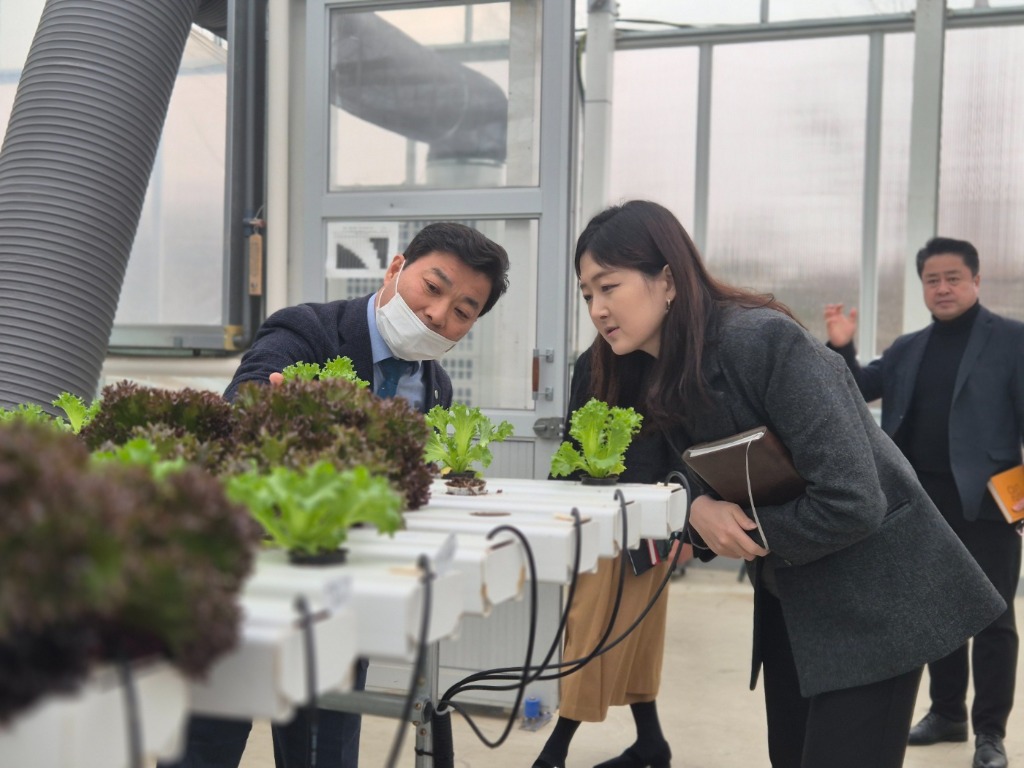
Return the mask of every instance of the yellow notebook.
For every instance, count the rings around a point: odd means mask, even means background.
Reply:
[[[1014,510],[1014,506],[1024,497],[1024,465],[1020,465],[992,476],[986,485],[1008,523],[1014,524],[1024,519],[1024,510]]]

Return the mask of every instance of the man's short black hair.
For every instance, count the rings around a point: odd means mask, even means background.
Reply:
[[[473,228],[454,222],[436,222],[426,226],[417,233],[404,251],[406,262],[411,262],[432,252],[450,253],[468,266],[489,278],[491,285],[490,294],[481,311],[480,317],[488,312],[507,289],[509,262],[508,256],[504,248]]]
[[[922,249],[916,255],[916,265],[919,278],[922,275],[925,261],[929,258],[938,255],[951,254],[960,256],[971,272],[972,276],[977,276],[979,271],[979,256],[976,248],[968,241],[942,237],[935,237],[928,241]]]

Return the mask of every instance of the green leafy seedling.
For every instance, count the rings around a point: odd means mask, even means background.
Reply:
[[[478,408],[455,402],[449,409],[435,405],[426,415],[427,424],[434,429],[425,447],[425,461],[440,463],[444,474],[473,471],[472,466],[477,463],[483,468],[489,466],[493,457],[488,445],[492,442],[500,442],[511,436],[514,430],[512,423],[503,421],[497,426]]]
[[[101,400],[95,400],[87,406],[82,398],[64,391],[51,404],[63,410],[66,416],[67,425],[74,434],[78,434],[97,414],[101,406]]]
[[[112,462],[136,466],[143,466],[149,468],[153,476],[159,481],[163,479],[169,474],[182,471],[188,465],[183,457],[168,459],[163,456],[155,444],[144,438],[134,438],[126,443],[107,451],[96,451],[91,454],[92,460],[97,463]]]
[[[276,467],[268,474],[249,472],[231,477],[227,482],[227,494],[230,499],[247,507],[275,544],[290,551],[312,555],[335,550],[346,540],[348,529],[355,523],[363,522],[372,524],[385,533],[392,533],[401,526],[402,496],[393,490],[384,477],[374,476],[362,465],[340,472],[330,462],[320,461],[304,470]]]
[[[21,403],[12,409],[0,408],[0,422],[19,420],[35,423],[53,423],[53,417],[48,413],[38,403]]]
[[[620,474],[625,470],[624,455],[634,436],[640,429],[643,417],[632,408],[610,407],[602,401],[593,398],[571,415],[569,434],[579,444],[581,451],[568,441],[562,443],[552,458],[550,474],[555,477],[566,476],[580,470],[592,477],[601,478]]]
[[[341,379],[349,381],[361,388],[367,387],[368,383],[357,375],[351,359],[345,356],[340,356],[326,362],[323,366],[317,363],[306,363],[300,361],[283,369],[281,373],[285,381],[299,380],[306,381],[336,379]]]

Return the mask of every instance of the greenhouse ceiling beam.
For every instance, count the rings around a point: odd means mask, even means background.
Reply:
[[[684,28],[652,32],[617,31],[616,48],[620,50],[687,46],[816,38],[882,33],[914,31],[914,13],[904,13],[837,19],[796,21],[758,24]],[[984,9],[961,11],[947,11],[945,25],[947,29],[954,29],[1024,24],[1024,7],[1013,9]]]

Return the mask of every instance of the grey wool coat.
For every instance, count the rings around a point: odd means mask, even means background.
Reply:
[[[757,508],[770,553],[751,570],[770,577],[781,600],[803,696],[872,683],[899,675],[950,653],[1002,613],[1006,605],[922,489],[906,458],[876,423],[843,359],[789,318],[775,310],[730,308],[718,312],[704,369],[716,402],[698,409],[686,440],[699,444],[762,425],[770,427],[789,449],[798,470],[808,484],[804,494],[785,504]],[[755,684],[760,665],[756,615],[751,687]],[[764,579],[755,579],[755,590],[763,588]]]

